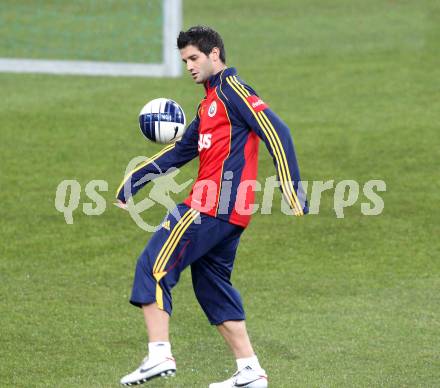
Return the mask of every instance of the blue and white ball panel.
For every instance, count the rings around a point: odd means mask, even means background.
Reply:
[[[147,103],[142,109],[139,115],[139,123],[142,133],[150,140],[159,143],[171,143],[177,140],[183,136],[185,130],[186,120],[183,110],[176,102],[170,99],[162,98],[158,98]]]

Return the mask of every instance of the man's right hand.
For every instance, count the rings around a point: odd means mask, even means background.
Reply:
[[[116,201],[118,202],[112,203],[116,206],[124,210],[128,211],[127,205],[126,203],[121,201],[121,200]]]

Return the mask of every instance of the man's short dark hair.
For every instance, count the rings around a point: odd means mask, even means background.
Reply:
[[[211,28],[206,26],[202,26],[198,25],[190,28],[186,31],[181,31],[177,39],[177,45],[179,49],[182,49],[189,45],[193,45],[206,55],[209,55],[214,47],[219,48],[220,52],[220,60],[224,63],[226,63],[225,55],[225,51],[223,41],[219,33]]]

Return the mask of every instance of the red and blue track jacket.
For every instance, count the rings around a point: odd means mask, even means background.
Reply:
[[[206,95],[199,105],[197,114],[180,140],[163,148],[160,152],[136,167],[123,181],[117,190],[117,198],[124,203],[150,180],[144,178],[150,174],[158,174],[158,166],[162,173],[173,167],[178,168],[198,156],[200,161],[197,179],[184,203],[201,212],[243,227],[248,225],[252,213],[257,174],[259,139],[263,140],[274,161],[283,194],[296,215],[300,216],[308,212],[307,203],[300,181],[300,173],[289,128],[279,118],[260,98],[253,89],[244,83],[238,76],[235,68],[228,68],[208,78],[205,84]]]

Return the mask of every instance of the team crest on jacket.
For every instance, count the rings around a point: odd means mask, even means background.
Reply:
[[[247,98],[248,103],[250,104],[252,108],[255,112],[259,112],[267,108],[268,108],[268,106],[265,102],[261,100],[261,98],[255,95],[251,95],[247,97]]]
[[[215,100],[210,104],[208,111],[208,116],[210,117],[214,117],[217,111],[217,104]]]

